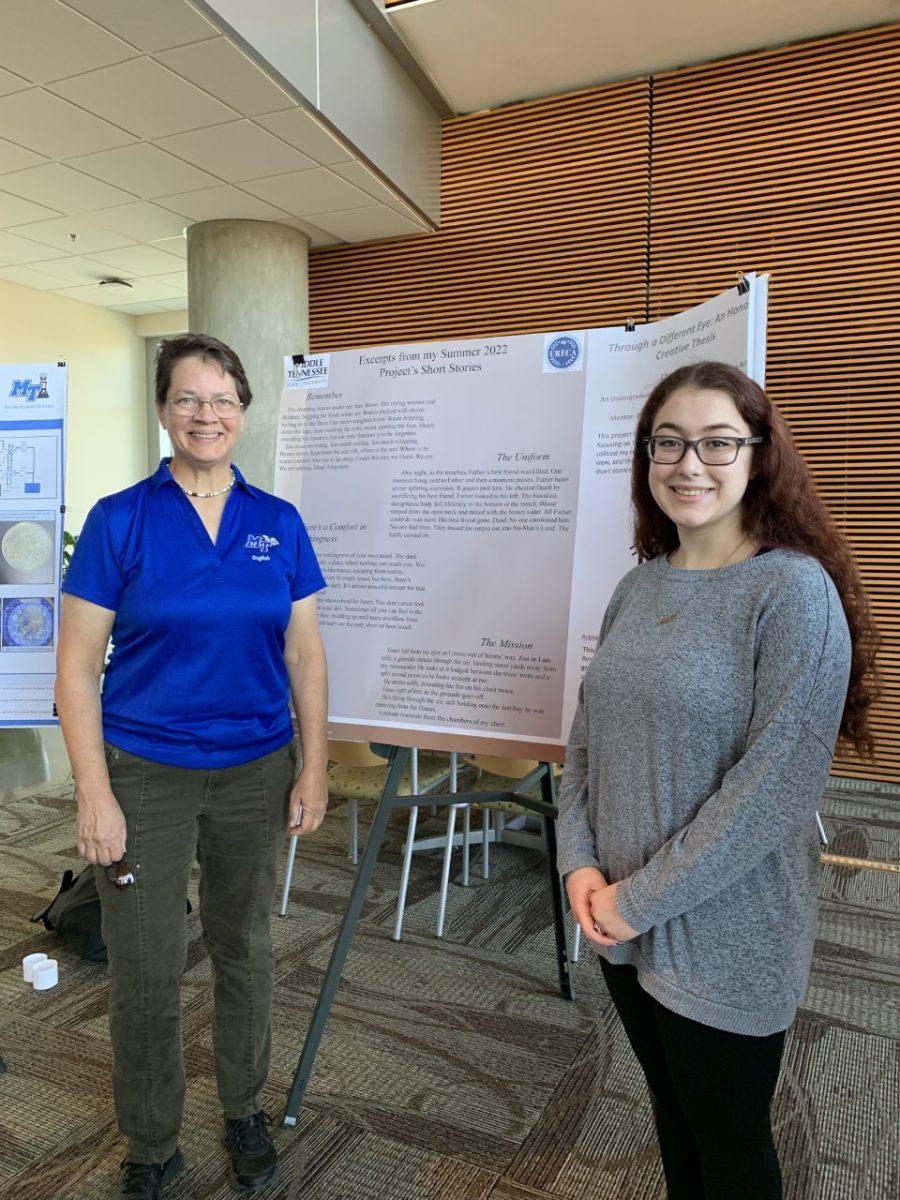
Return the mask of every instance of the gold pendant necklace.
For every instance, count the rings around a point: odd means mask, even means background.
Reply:
[[[663,575],[660,567],[661,576],[657,584],[655,596],[655,611],[658,625],[665,625],[670,623],[683,613],[708,586],[714,577],[716,572],[724,568],[729,561],[749,539],[746,534],[717,567],[709,569],[708,576],[690,596],[686,604],[674,612],[664,615],[660,615],[659,608],[660,593],[666,576],[671,569],[671,564],[665,556],[661,561],[665,561],[668,569]]]

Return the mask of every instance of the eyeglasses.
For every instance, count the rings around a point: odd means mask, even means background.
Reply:
[[[729,465],[735,463],[741,446],[761,444],[765,439],[762,435],[742,438],[730,437],[709,437],[693,440],[667,435],[643,437],[642,442],[651,460],[656,463],[671,465],[676,464],[682,460],[688,448],[692,448],[703,465]]]
[[[209,404],[211,409],[217,416],[226,418],[236,416],[245,406],[235,398],[224,396],[208,400],[192,396],[183,396],[170,401],[173,410],[181,415],[190,416],[197,415],[205,404]]]

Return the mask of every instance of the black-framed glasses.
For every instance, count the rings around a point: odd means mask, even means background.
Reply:
[[[233,417],[242,411],[244,405],[235,398],[224,396],[208,400],[192,396],[183,396],[170,400],[173,410],[180,414],[193,416],[198,414],[205,404],[209,404],[213,412],[220,417]]]
[[[765,439],[760,435],[742,438],[734,437],[710,436],[704,438],[692,440],[670,435],[656,435],[642,438],[642,442],[651,460],[656,463],[674,465],[681,461],[688,448],[692,448],[701,462],[706,465],[729,465],[735,463],[741,446],[761,444]]]

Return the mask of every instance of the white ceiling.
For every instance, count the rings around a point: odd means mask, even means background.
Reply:
[[[0,278],[137,315],[186,307],[186,225],[225,216],[278,221],[306,231],[315,246],[418,233],[430,226],[333,134],[186,0],[1,0],[0,5]],[[388,9],[390,22],[456,112],[472,112],[795,40],[900,20],[900,0],[678,0],[648,0],[632,5],[610,0],[416,0]],[[132,283],[127,294],[99,288],[99,280],[113,275]],[[360,8],[380,0],[353,0]]]
[[[900,19],[900,0],[615,0],[415,0],[386,7],[390,22],[457,114],[475,112],[526,99],[547,96],[836,32],[894,22]]]
[[[0,279],[137,315],[187,307],[185,226],[207,218],[240,217],[281,222],[305,231],[315,246],[420,232],[429,226],[340,141],[185,0],[2,0],[0,7]],[[99,288],[99,280],[115,275],[132,284],[126,293]]]

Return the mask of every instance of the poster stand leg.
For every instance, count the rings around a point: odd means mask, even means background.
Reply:
[[[414,809],[427,798],[415,794],[402,796],[397,793],[410,759],[410,749],[398,746],[393,750],[386,782],[376,810],[342,923],[337,935],[286,1101],[282,1121],[284,1126],[295,1126],[330,1011],[384,838],[391,812],[397,807]],[[565,999],[574,1000],[564,913],[562,882],[556,867],[555,786],[551,764],[543,763],[521,782],[517,791],[456,794],[452,803],[512,801],[542,817],[549,855],[548,859],[560,990]],[[539,780],[541,787],[541,800],[521,794]]]
[[[545,813],[543,817],[543,827],[547,850],[548,869],[553,912],[560,990],[564,998],[575,999],[570,966],[571,957],[569,952],[565,916],[564,887],[557,868],[556,818]],[[541,792],[544,803],[556,811],[556,783],[551,764],[541,764],[547,768],[541,780]]]

